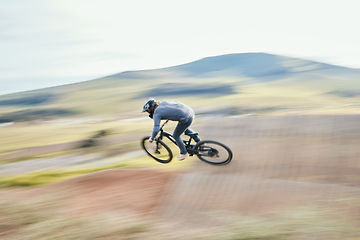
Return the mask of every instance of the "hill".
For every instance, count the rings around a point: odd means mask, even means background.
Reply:
[[[277,79],[293,76],[306,73],[320,73],[328,75],[336,74],[349,75],[355,74],[356,75],[360,73],[359,70],[342,67],[319,62],[264,53],[242,53],[238,54],[231,54],[209,57],[185,64],[161,69],[139,71],[127,72],[116,74],[110,77],[140,79],[158,77],[180,76],[183,77],[210,77],[227,76],[238,77],[261,78],[269,79],[269,77],[277,77]]]
[[[150,97],[161,98],[174,98],[190,104],[196,109],[201,109],[208,106],[235,108],[234,114],[248,111],[267,112],[275,110],[294,109],[322,108],[330,106],[351,106],[352,109],[357,107],[356,102],[360,95],[360,73],[359,69],[354,69],[301,59],[264,53],[242,53],[209,57],[181,65],[159,69],[124,72],[89,81],[39,90],[0,96],[0,121],[4,122],[9,120],[18,121],[22,119],[34,119],[54,116],[75,115],[92,115],[129,113],[135,116],[146,98]]]

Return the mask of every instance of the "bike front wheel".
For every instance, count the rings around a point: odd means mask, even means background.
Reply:
[[[196,146],[194,147],[196,155],[200,158],[199,159],[207,163],[217,165],[223,165],[227,164],[232,160],[233,154],[230,148],[223,144],[219,142],[210,140],[203,140],[196,144]]]
[[[149,141],[150,136],[149,136],[142,138],[141,145],[142,147],[148,155],[157,161],[164,164],[168,163],[172,160],[173,156],[172,152],[170,149],[162,140],[158,139],[154,140],[151,144]]]

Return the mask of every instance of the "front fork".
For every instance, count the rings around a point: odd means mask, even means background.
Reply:
[[[155,154],[160,154],[159,148],[160,150],[161,147],[161,143],[160,145],[158,139],[154,140],[156,141],[156,145]]]

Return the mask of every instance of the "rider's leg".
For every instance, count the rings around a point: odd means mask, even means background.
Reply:
[[[178,123],[173,133],[173,136],[180,150],[180,154],[186,154],[187,152],[186,148],[181,137],[180,137],[183,132],[191,125],[192,121],[192,119],[189,119],[187,122],[183,123]]]
[[[192,134],[197,133],[195,132],[189,128],[188,127],[185,131],[185,135],[189,135],[190,136]],[[198,134],[194,135],[193,136],[193,140],[194,138],[195,142],[200,142],[201,140],[199,136],[198,135]]]

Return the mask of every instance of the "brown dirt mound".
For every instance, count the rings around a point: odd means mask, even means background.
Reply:
[[[33,198],[34,200],[47,198],[52,199],[52,198],[61,199],[60,211],[66,213],[80,215],[92,214],[118,211],[118,212],[141,215],[152,213],[161,201],[161,198],[166,187],[172,179],[178,173],[175,171],[171,171],[148,169],[112,169],[88,174],[61,182],[41,187],[30,189],[19,188],[15,189],[4,189],[0,191],[0,194],[4,200],[26,199]]]

